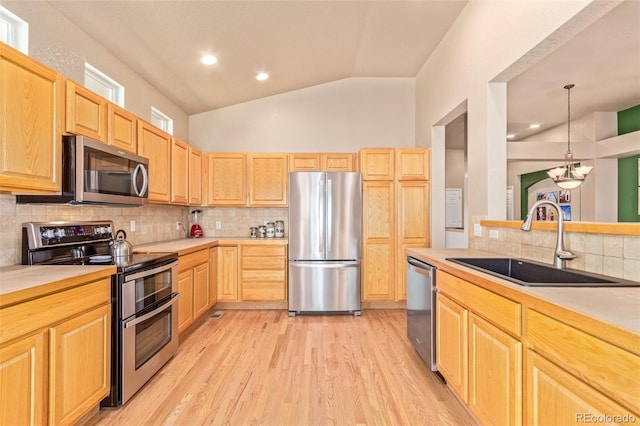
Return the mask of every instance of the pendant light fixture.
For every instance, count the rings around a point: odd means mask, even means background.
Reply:
[[[564,157],[564,165],[550,170],[547,173],[557,186],[563,189],[574,189],[580,186],[592,169],[590,166],[585,166],[575,167],[573,156],[573,154],[570,149],[570,124],[571,120],[570,101],[570,90],[576,85],[572,84],[569,84],[563,87],[567,90],[568,119],[567,120],[567,151]]]

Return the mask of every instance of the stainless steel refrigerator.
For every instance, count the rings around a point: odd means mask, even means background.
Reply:
[[[360,315],[361,297],[360,275],[361,244],[362,186],[360,172],[290,172],[289,177],[289,250],[288,302],[289,315],[294,317],[296,313],[313,312],[345,312]]]

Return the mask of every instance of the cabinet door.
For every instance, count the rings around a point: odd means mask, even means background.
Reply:
[[[50,338],[50,367],[49,424],[72,424],[100,402],[110,392],[110,379],[111,305],[106,305],[68,320],[49,330]]]
[[[458,304],[441,293],[437,293],[436,300],[436,360],[438,369],[446,379],[448,383],[464,401],[468,402],[468,342],[467,325],[468,311]]]
[[[397,148],[395,153],[396,163],[396,180],[429,180],[430,176],[429,166],[430,162],[429,150],[426,148]]]
[[[247,201],[246,196],[247,192],[246,175],[246,158],[245,154],[230,153],[210,153],[208,156],[208,201],[209,205],[245,205]]]
[[[137,152],[137,119],[135,115],[116,105],[109,103],[108,106],[108,144],[112,145],[121,149],[135,153]]]
[[[218,270],[218,247],[214,247],[209,250],[209,270],[210,274],[209,279],[209,307],[214,306],[217,301],[217,292]]]
[[[107,100],[92,91],[67,79],[66,86],[66,132],[87,136],[96,140],[107,143]]]
[[[176,138],[172,138],[171,151],[171,168],[170,172],[171,176],[171,203],[184,205],[188,204],[189,198],[188,190],[189,188],[189,146],[184,142]]]
[[[248,154],[249,180],[249,201],[250,205],[280,206],[287,205],[288,163],[288,156],[285,154]]]
[[[395,263],[396,259],[395,250],[395,207],[394,182],[365,182],[363,184],[363,231],[362,276],[362,298],[366,301],[393,301],[395,296]]]
[[[196,319],[206,312],[209,306],[209,262],[198,265],[194,269],[194,314]]]
[[[357,171],[356,162],[356,153],[326,153],[321,155],[321,171],[333,171],[352,172]]]
[[[38,425],[46,423],[46,376],[45,333],[40,333],[18,341],[0,349],[0,388],[3,394],[0,398],[0,425]]]
[[[180,294],[178,312],[178,328],[180,333],[193,323],[194,319],[193,302],[194,276],[194,268],[189,268],[180,271],[178,275],[178,293]]]
[[[472,313],[469,317],[469,397],[468,402],[470,407],[483,424],[510,425],[517,425],[522,424],[522,346],[520,342],[486,321]]]
[[[424,181],[402,181],[397,183],[397,221],[398,227],[397,242],[398,246],[397,259],[397,265],[403,265],[406,261],[405,249],[411,247],[428,247],[430,239],[429,232],[429,183]],[[397,273],[397,277],[396,300],[406,300],[406,268],[399,267]]]
[[[149,159],[149,202],[168,203],[171,198],[171,180],[170,176],[171,164],[171,136],[149,123],[138,119],[138,154]]]
[[[531,350],[527,350],[526,363],[525,416],[524,423],[533,426],[556,425],[588,423],[595,423],[598,417],[631,414],[628,410],[559,367]]]
[[[392,181],[395,177],[395,154],[393,148],[366,148],[360,150],[359,156],[360,158],[360,169],[363,181]]]
[[[64,95],[62,79],[56,72],[42,65],[5,44],[0,43],[0,115],[2,122],[0,126],[0,191],[12,191],[20,193],[46,193],[59,192],[61,188],[61,134],[63,114],[61,104],[64,100]]]
[[[202,184],[205,179],[205,175],[203,172],[203,156],[201,152],[189,146],[189,162],[188,166],[189,174],[189,205],[193,205],[198,206],[203,204],[203,186]]]
[[[286,301],[286,270],[287,266],[285,246],[275,245],[243,245],[241,248],[241,256],[240,265],[241,275],[240,279],[241,285],[241,300],[246,301]]]
[[[217,297],[218,301],[238,301],[238,246],[226,247],[220,246],[218,249],[218,269],[217,292]]]
[[[289,171],[293,172],[316,171],[320,171],[321,167],[320,154],[308,153],[296,153],[294,154],[289,154]]]

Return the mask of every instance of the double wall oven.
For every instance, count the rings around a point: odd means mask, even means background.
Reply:
[[[128,259],[113,258],[110,253],[110,247],[115,230],[112,221],[57,222],[31,222],[23,224],[22,241],[22,263],[32,265],[115,265],[118,271],[112,278],[112,291],[111,394],[101,402],[101,407],[117,407],[127,402],[176,352],[178,347],[177,278],[178,259],[176,253],[134,254]]]

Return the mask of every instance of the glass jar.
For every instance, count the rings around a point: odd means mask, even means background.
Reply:
[[[266,227],[266,237],[269,238],[273,238],[275,235],[275,223],[273,222],[267,222]]]
[[[275,223],[275,237],[279,238],[283,238],[284,236],[284,221],[282,220],[276,220]]]
[[[266,226],[262,225],[258,226],[258,237],[261,238],[265,238],[266,236]]]
[[[258,228],[256,227],[250,227],[250,237],[252,238],[256,238],[257,236]]]

